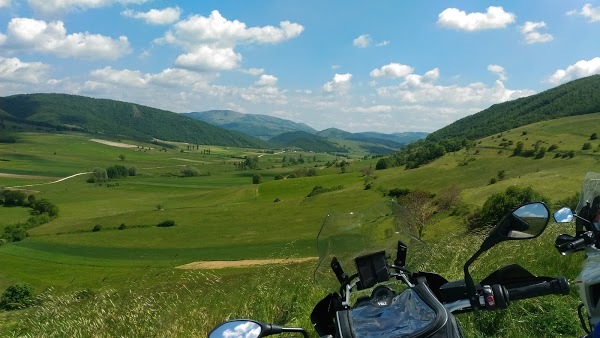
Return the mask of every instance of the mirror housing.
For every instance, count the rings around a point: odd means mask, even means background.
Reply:
[[[259,338],[271,335],[287,332],[294,332],[301,333],[306,338],[308,338],[308,334],[303,328],[289,328],[247,319],[235,319],[222,323],[216,327],[209,333],[208,338],[227,338],[234,337],[255,338]]]
[[[480,309],[479,301],[473,280],[469,272],[470,265],[483,253],[502,241],[530,239],[537,237],[544,231],[549,221],[549,217],[550,213],[548,208],[543,202],[535,202],[522,205],[506,215],[492,230],[482,243],[479,249],[464,265],[465,282],[471,305],[475,310]]]
[[[222,323],[211,331],[207,337],[211,338],[240,337],[257,338],[263,337],[263,324],[252,320],[247,320],[240,319],[236,320],[233,320]]]

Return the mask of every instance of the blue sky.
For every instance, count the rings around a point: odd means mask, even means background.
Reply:
[[[230,109],[245,113],[266,114],[305,123],[318,130],[334,127],[353,132],[367,131],[392,132],[419,131],[432,132],[462,117],[475,113],[496,103],[533,94],[581,77],[600,73],[600,1],[395,1],[350,1],[272,0],[250,1],[84,0],[0,0],[0,96],[25,93],[48,92],[66,93],[128,101],[178,112]]]

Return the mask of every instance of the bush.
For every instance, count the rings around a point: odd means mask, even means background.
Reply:
[[[489,183],[490,185],[495,184],[497,183],[497,179],[494,177],[490,179]]]
[[[121,165],[115,165],[106,169],[107,175],[109,179],[116,179],[125,178],[127,177],[129,172],[127,168],[125,166]]]
[[[124,230],[126,227],[127,226],[123,223],[121,223],[121,224],[118,228],[118,230]]]
[[[195,177],[200,176],[200,170],[194,167],[186,166],[181,171],[181,175],[184,177]]]
[[[529,202],[541,201],[548,204],[548,199],[540,193],[532,189],[531,187],[521,188],[517,186],[510,186],[505,191],[491,195],[485,202],[481,209],[480,222],[470,222],[468,226],[472,229],[487,226],[494,226],[509,212],[516,207]]]
[[[597,132],[596,134],[595,132],[590,135],[590,140],[594,140],[598,139],[598,137]]]
[[[254,174],[252,179],[252,183],[254,184],[258,184],[262,183],[262,176],[259,174]]]
[[[275,181],[276,180],[280,180],[284,178],[285,177],[280,174],[278,174],[274,176]]]
[[[13,310],[25,308],[33,305],[34,301],[34,291],[33,287],[26,283],[18,283],[8,287],[3,293],[0,297],[0,308],[7,310]]]
[[[553,151],[559,148],[558,147],[556,144],[552,144],[548,149],[548,151]]]
[[[582,147],[582,150],[588,150],[592,148],[592,146],[590,142],[586,142]]]
[[[98,232],[102,230],[102,226],[100,224],[96,224],[92,229],[93,232]]]
[[[38,201],[34,202],[31,208],[40,214],[47,213],[49,216],[54,217],[58,215],[59,211],[58,207],[46,199],[41,199]]]
[[[411,191],[410,189],[402,188],[394,188],[390,190],[389,189],[388,196],[399,198],[408,195]]]
[[[139,175],[139,172],[137,168],[138,167],[132,166],[128,168],[128,175],[131,176],[135,176]]]
[[[159,227],[171,227],[175,225],[175,221],[173,220],[166,220],[156,225]]]

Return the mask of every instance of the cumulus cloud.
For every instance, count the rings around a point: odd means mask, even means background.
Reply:
[[[188,53],[180,55],[175,59],[175,65],[183,68],[201,71],[210,70],[230,70],[238,67],[239,63],[242,59],[241,54],[237,53],[231,48],[220,48],[206,45],[202,45]]]
[[[550,76],[546,81],[556,85],[580,78],[597,74],[600,74],[600,57],[596,57],[590,60],[581,60],[577,62],[573,65],[569,65],[566,69],[562,69],[556,70],[554,74]]]
[[[251,75],[258,76],[264,73],[264,69],[260,68],[248,68],[250,69],[245,69],[239,70],[243,73]]]
[[[536,92],[529,90],[515,90],[507,89],[501,81],[497,81],[495,86],[488,86],[482,83],[472,83],[465,86],[452,85],[448,86],[439,85],[435,83],[439,76],[439,71],[437,68],[422,75],[414,74],[407,75],[405,79],[400,85],[383,87],[377,88],[378,96],[398,99],[402,102],[423,104],[428,103],[440,103],[448,106],[461,105],[475,105],[479,106],[512,100],[517,98],[534,94]],[[487,67],[493,72],[503,74],[503,68],[496,65],[492,65]]]
[[[40,62],[30,62],[32,63],[23,62],[17,58],[6,58],[0,57],[0,81],[3,81],[21,84],[38,84],[47,81],[50,68],[49,66]]]
[[[372,40],[369,34],[363,34],[353,40],[353,45],[356,47],[361,48],[365,48],[369,46],[372,42]]]
[[[179,20],[181,13],[181,9],[178,7],[169,7],[162,9],[152,9],[147,12],[137,12],[130,10],[126,10],[120,13],[128,17],[139,19],[143,19],[146,23],[150,24],[159,25],[164,25],[171,24]]]
[[[148,73],[143,73],[137,70],[121,69],[123,70],[114,69],[111,67],[104,68],[95,70],[90,72],[92,83],[99,84],[109,84],[119,86],[124,86],[134,88],[149,88],[153,86],[169,87],[178,89],[188,88],[192,90],[200,88],[206,88],[211,80],[215,79],[215,75],[205,75],[183,69],[172,68],[168,68],[156,74]]]
[[[383,41],[376,44],[377,47],[381,47],[386,46],[390,44],[390,41],[386,40]]]
[[[375,106],[362,107],[364,106],[346,107],[340,109],[344,112],[351,113],[368,113],[366,114],[377,113],[388,112],[392,111],[393,107],[388,105],[373,105]]]
[[[382,66],[381,68],[372,70],[369,75],[374,78],[379,78],[383,77],[388,78],[397,78],[404,77],[412,73],[413,73],[414,69],[409,66],[397,63],[392,63]]]
[[[254,27],[247,27],[245,23],[235,20],[231,21],[223,17],[219,11],[215,10],[207,17],[195,15],[175,24],[172,29],[155,42],[172,44],[182,47],[187,53],[179,56],[176,61],[176,65],[190,69],[203,70],[211,69],[216,70],[227,70],[238,68],[242,58],[241,54],[235,52],[234,48],[239,44],[275,44],[298,37],[305,28],[299,24],[288,21],[281,21],[278,28],[274,26]]]
[[[476,31],[490,29],[495,29],[504,28],[510,24],[514,23],[516,16],[512,13],[504,11],[503,7],[490,6],[485,13],[476,12],[467,14],[467,13],[456,8],[448,8],[446,9],[438,15],[438,24],[443,27],[469,31]]]
[[[502,66],[491,64],[492,65],[488,65],[487,70],[499,76],[499,80],[501,81],[505,81],[508,79],[506,75],[505,70]]]
[[[256,86],[268,86],[272,87],[276,86],[278,79],[278,78],[272,75],[263,74],[260,77],[255,83]]]
[[[590,4],[589,3],[584,5],[582,9],[580,11],[574,10],[570,11],[565,14],[570,15],[580,15],[588,19],[589,22],[596,22],[600,21],[600,7],[594,7]]]
[[[351,84],[352,74],[348,73],[344,74],[337,74],[337,72],[334,76],[332,81],[330,81],[323,85],[323,91],[327,93],[340,92],[345,92],[350,88]]]
[[[28,0],[29,6],[35,11],[44,15],[48,15],[52,16],[61,14],[75,10],[85,10],[91,8],[97,8],[110,6],[116,3],[125,4],[141,4],[146,2],[149,0]]]
[[[32,50],[40,52],[52,54],[62,58],[71,57],[93,59],[109,59],[114,60],[130,52],[131,50],[127,37],[121,36],[117,39],[113,39],[99,34],[81,33],[77,33],[67,34],[63,21],[53,21],[48,23],[44,21],[27,18],[13,18],[8,25],[6,34],[3,39],[0,33],[0,44],[4,49],[13,50]]]
[[[11,7],[11,0],[0,0],[0,8],[6,8]]]
[[[542,43],[549,42],[553,40],[553,36],[547,33],[541,34],[543,33],[538,32],[539,29],[546,28],[546,22],[535,22],[527,21],[524,25],[520,27],[520,31],[527,44]]]

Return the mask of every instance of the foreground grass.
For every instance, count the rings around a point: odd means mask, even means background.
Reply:
[[[140,279],[151,279],[151,283],[139,285],[138,280],[128,282],[118,290],[105,288],[95,292],[79,291],[56,294],[51,289],[40,296],[40,306],[12,313],[0,313],[0,319],[7,321],[0,329],[0,336],[36,337],[40,336],[139,337],[168,337],[203,336],[219,323],[227,319],[250,318],[282,325],[305,327],[314,337],[309,319],[313,306],[329,291],[313,283],[312,276],[313,266],[308,263],[241,269],[181,272],[173,270],[162,273],[148,272],[139,275]],[[509,309],[495,312],[485,312],[457,315],[467,337],[574,337],[582,334],[576,314],[578,298],[573,291],[570,296],[550,296],[512,303]],[[535,240],[502,243],[478,260],[471,270],[477,281],[492,271],[506,264],[518,263],[538,275],[566,275],[572,278],[578,273],[582,257],[575,255],[561,258],[551,245],[556,235],[564,231],[560,225],[552,224],[543,236]],[[422,270],[437,272],[451,280],[462,278],[462,265],[482,240],[482,236],[469,235],[448,238],[442,243],[430,245],[428,261],[421,266]]]

